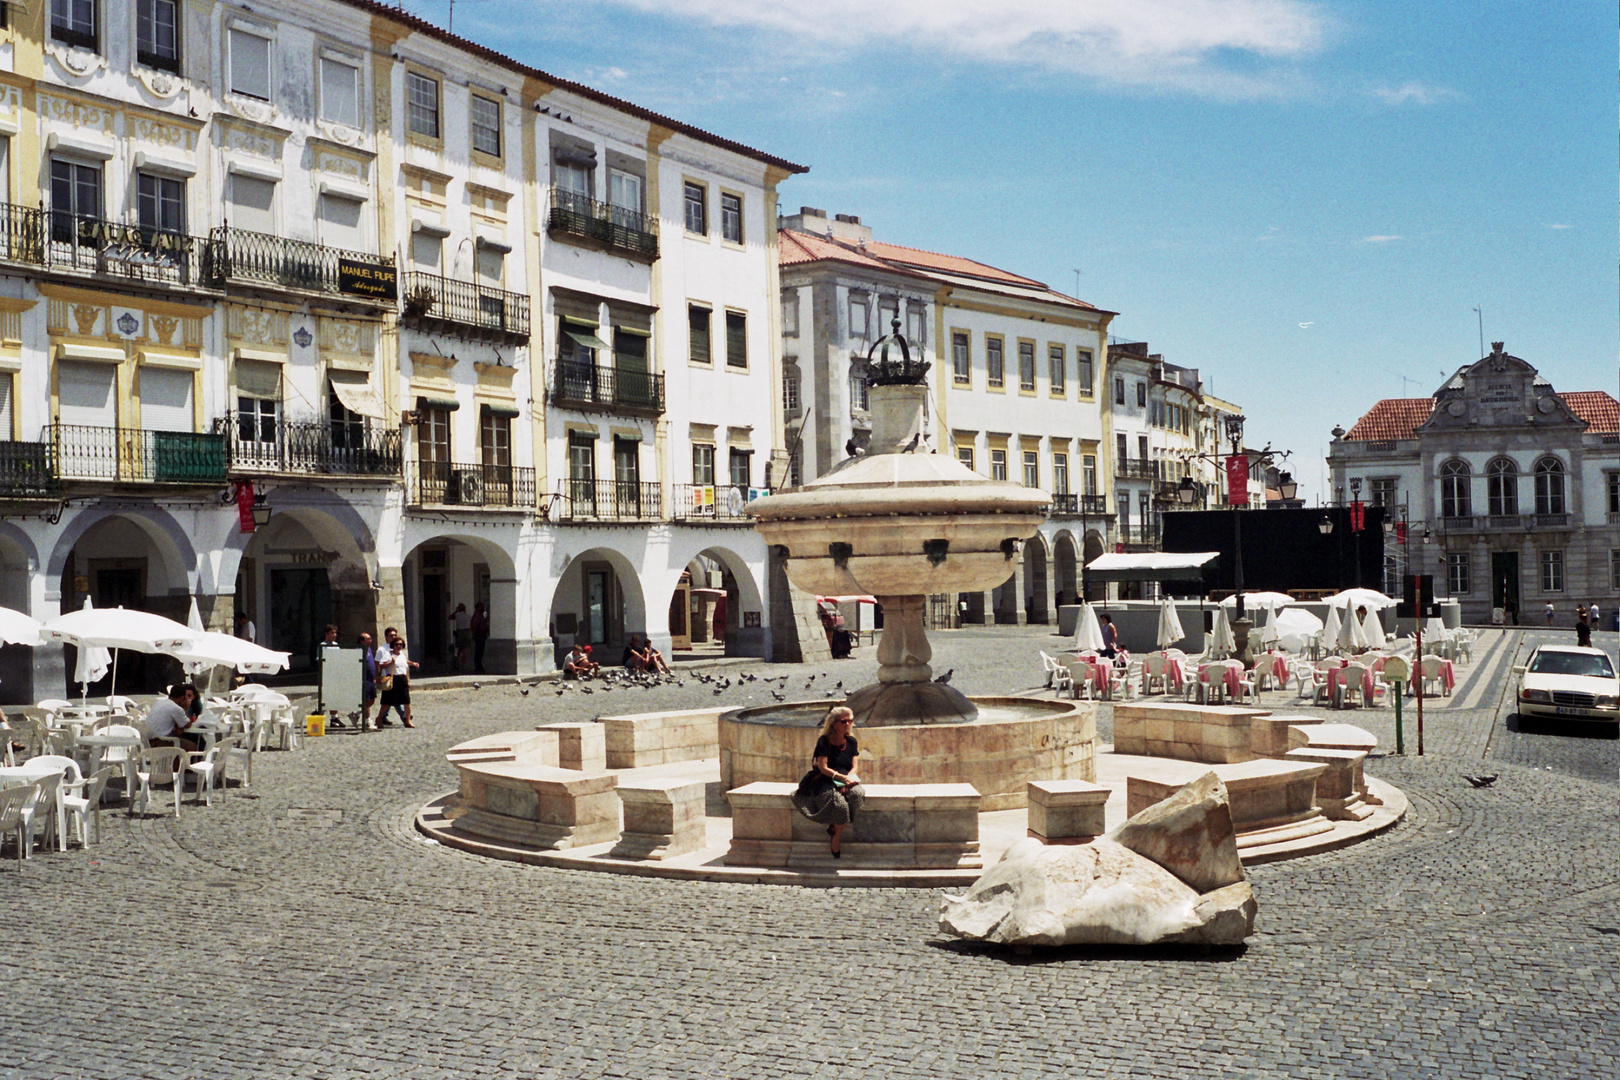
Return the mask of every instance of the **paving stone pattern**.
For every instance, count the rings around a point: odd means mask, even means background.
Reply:
[[[448,851],[417,836],[411,813],[456,782],[441,754],[455,741],[509,727],[714,701],[709,687],[590,694],[498,686],[416,694],[419,729],[313,739],[304,751],[259,756],[253,789],[143,820],[106,814],[102,845],[0,866],[7,933],[0,974],[12,990],[0,1075],[34,1077],[598,1078],[721,1077],[1610,1077],[1620,1046],[1620,870],[1614,742],[1559,734],[1504,739],[1494,710],[1436,710],[1424,758],[1379,757],[1367,769],[1412,795],[1411,816],[1385,837],[1344,852],[1255,868],[1259,933],[1237,951],[1071,949],[1017,956],[944,940],[937,931],[935,890],[824,890],[669,881],[516,866]],[[1036,648],[1056,644],[1042,627],[936,633],[936,666],[969,692],[1019,692],[1040,679]],[[870,647],[857,659],[806,669],[753,664],[729,671],[791,672],[795,698],[810,670],[854,688],[875,672]],[[1371,710],[1354,718],[1389,739],[1393,715]],[[1474,790],[1462,774],[1499,773],[1494,787]]]

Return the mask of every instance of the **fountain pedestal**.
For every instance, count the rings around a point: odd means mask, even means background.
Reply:
[[[855,714],[861,726],[872,725],[971,722],[977,715],[977,707],[962,693],[946,684],[932,682],[931,649],[926,637],[925,620],[926,600],[924,596],[878,597],[883,606],[884,626],[878,649],[878,682],[851,693],[845,703]]]

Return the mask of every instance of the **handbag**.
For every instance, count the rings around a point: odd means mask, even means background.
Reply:
[[[832,779],[813,767],[801,779],[798,785],[797,794],[801,797],[812,797],[834,786]]]
[[[385,692],[391,690],[394,680],[394,674],[388,674],[380,677],[377,682],[379,690]]]

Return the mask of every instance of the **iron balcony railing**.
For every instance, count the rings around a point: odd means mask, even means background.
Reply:
[[[62,480],[75,480],[212,485],[223,484],[228,474],[228,454],[225,436],[215,433],[199,433],[61,424],[52,424],[45,427],[45,439],[50,444],[55,473]]]
[[[195,287],[203,282],[209,241],[183,233],[40,208],[0,202],[0,259],[61,270],[147,283]]]
[[[659,258],[659,240],[655,221],[643,213],[599,202],[587,196],[553,187],[549,197],[548,233],[588,243],[648,261]]]
[[[530,333],[530,309],[528,296],[475,283],[455,280],[423,272],[411,272],[403,275],[402,294],[404,319],[420,324],[436,323],[452,329],[470,329],[485,334],[515,339],[526,339]]]
[[[56,496],[59,487],[50,460],[50,445],[46,442],[26,442],[0,441],[0,498],[46,498]]]
[[[214,431],[226,437],[231,470],[236,473],[252,472],[393,477],[402,475],[402,444],[400,430],[364,422],[293,421],[233,416],[215,419]]]
[[[1084,515],[1106,516],[1107,497],[1103,495],[1082,495],[1066,493],[1053,495],[1052,515],[1056,517],[1076,517]]]
[[[534,469],[501,465],[442,462],[416,462],[412,469],[411,498],[415,505],[440,505],[470,507],[531,509],[537,505]]]
[[[342,296],[358,301],[393,305],[397,295],[393,256],[348,251],[304,241],[225,226],[216,228],[210,233],[208,279],[215,287],[242,286],[271,286]]]
[[[1151,545],[1159,542],[1162,533],[1157,526],[1145,525],[1123,525],[1118,528],[1116,537],[1119,542],[1131,545]]]
[[[664,376],[644,371],[571,360],[559,360],[556,365],[552,393],[552,400],[560,405],[656,415],[664,412]]]
[[[658,483],[627,481],[602,481],[591,479],[570,479],[564,481],[560,492],[553,501],[550,515],[553,520],[566,522],[619,521],[639,521],[658,520],[661,516],[661,493]]]
[[[1116,461],[1116,476],[1123,478],[1150,479],[1158,479],[1158,469],[1152,460],[1123,458]]]
[[[770,494],[770,489],[735,485],[672,484],[671,519],[678,521],[725,521],[748,522],[752,520],[746,512],[746,506],[755,499]]]

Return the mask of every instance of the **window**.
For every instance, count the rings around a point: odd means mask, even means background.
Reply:
[[[359,69],[355,65],[336,58],[322,57],[320,62],[321,76],[321,119],[353,127],[359,127]]]
[[[1562,592],[1564,588],[1564,553],[1560,551],[1542,551],[1540,555],[1541,569],[1541,591],[1546,592]]]
[[[481,409],[480,422],[480,442],[481,462],[485,469],[509,469],[511,465],[511,417],[496,413],[486,406]]]
[[[1607,513],[1611,515],[1620,514],[1620,472],[1610,471],[1605,473],[1606,499]]]
[[[64,44],[94,50],[99,48],[96,28],[96,0],[51,0],[51,38]]]
[[[51,226],[52,240],[61,243],[75,243],[79,241],[80,233],[75,223],[78,218],[102,218],[102,174],[99,166],[93,166],[62,159],[51,158],[51,193],[52,205]]]
[[[590,342],[597,340],[595,326],[563,318],[559,320],[558,351],[559,361],[568,364],[589,367],[594,364],[596,349]],[[579,388],[584,396],[591,397],[593,390],[589,383],[590,373],[585,371],[577,376],[588,381]],[[574,376],[567,376],[571,381]]]
[[[720,198],[722,237],[725,241],[738,244],[743,242],[742,200],[740,195],[722,192]]]
[[[1066,393],[1066,359],[1064,345],[1049,345],[1049,373],[1050,389],[1053,394],[1061,395]]]
[[[559,147],[555,152],[552,167],[553,196],[559,206],[588,216],[593,214],[594,184],[594,153],[588,149]]]
[[[1094,397],[1094,367],[1092,353],[1088,350],[1077,350],[1077,359],[1079,392],[1082,397]]]
[[[849,299],[849,332],[851,336],[865,336],[869,333],[868,299],[865,293],[851,293]]]
[[[1021,391],[1032,392],[1036,389],[1035,343],[1026,341],[1019,341],[1018,348],[1019,382]]]
[[[1145,464],[1149,458],[1148,436],[1144,435],[1138,435],[1138,456]]]
[[[746,314],[728,311],[725,316],[727,354],[726,361],[729,368],[746,368],[748,364],[747,341],[747,325]]]
[[[1140,408],[1145,408],[1147,404],[1147,384],[1139,381],[1136,385],[1136,392],[1137,406]]]
[[[238,396],[238,430],[235,439],[240,443],[258,443],[267,450],[277,443],[277,421],[280,403],[277,399],[246,396]]]
[[[1003,449],[991,449],[990,453],[991,463],[991,479],[1003,481],[1008,480],[1008,472],[1007,451]]]
[[[647,227],[643,215],[643,201],[644,177],[638,174],[616,169],[609,169],[609,193],[610,215],[615,224],[640,231],[645,231]]]
[[[986,344],[987,354],[987,385],[996,388],[1003,387],[1005,382],[1004,375],[1003,342],[1001,338],[987,336]]]
[[[684,206],[686,231],[693,234],[706,236],[708,231],[707,224],[707,190],[704,185],[688,181],[684,185]]]
[[[328,403],[328,419],[334,448],[342,450],[354,450],[366,448],[367,418],[348,409],[334,388],[329,388]]]
[[[1535,514],[1540,515],[1562,515],[1568,511],[1565,500],[1564,465],[1558,458],[1548,457],[1539,461],[1535,468]]]
[[[226,208],[227,224],[233,228],[272,235],[276,231],[274,209],[275,183],[238,174],[231,174],[229,178],[230,184],[230,203]]]
[[[1518,515],[1517,488],[1517,470],[1513,461],[1499,457],[1487,466],[1487,482],[1488,512],[1491,517]]]
[[[782,297],[782,324],[784,336],[797,336],[799,331],[799,299],[796,292],[789,292]]]
[[[1610,558],[1610,568],[1611,584],[1609,592],[1613,593],[1620,592],[1620,549],[1611,549]]]
[[[271,94],[270,49],[271,43],[268,37],[239,28],[229,30],[230,64],[230,92],[269,101]]]
[[[1454,595],[1467,594],[1471,592],[1471,570],[1470,555],[1466,553],[1452,553],[1447,555],[1447,579],[1449,594]]]
[[[958,461],[970,470],[975,469],[975,456],[973,444],[958,444],[957,449],[957,455]],[[1619,551],[1616,555],[1620,555]]]
[[[1097,461],[1095,455],[1082,455],[1082,474],[1083,494],[1090,496],[1097,496],[1098,490]]]
[[[1371,478],[1370,484],[1371,505],[1379,507],[1391,507],[1395,505],[1396,483],[1396,478]]]
[[[570,495],[575,513],[587,516],[596,516],[595,465],[596,431],[570,430],[568,434],[568,460]]]
[[[869,410],[869,403],[868,384],[864,375],[852,373],[850,378],[851,396],[851,407],[855,410]]]
[[[713,485],[715,481],[715,445],[695,442],[692,446],[692,459],[693,483],[697,485]]]
[[[712,363],[711,335],[711,310],[697,305],[689,305],[688,316],[689,346],[689,357],[691,362],[706,365]]]
[[[640,511],[640,443],[638,439],[617,437],[613,439],[614,479],[618,488],[617,506],[620,516],[638,516]]]
[[[407,72],[407,126],[410,133],[430,139],[439,139],[440,133],[439,82],[433,78],[414,72]]]
[[[450,461],[450,411],[442,407],[425,407],[417,410],[418,461],[424,466],[436,464],[443,465]],[[442,486],[448,473],[445,469],[432,470],[424,468],[424,473],[437,478]]]
[[[797,372],[789,371],[784,373],[783,382],[783,406],[785,411],[791,414],[797,413],[800,406],[800,380]]]
[[[348,197],[347,193],[328,191],[319,197],[317,226],[320,243],[328,247],[351,252],[363,251],[367,246],[365,228],[365,201]]]
[[[1123,378],[1116,377],[1114,381],[1114,402],[1117,406],[1126,404],[1125,387],[1125,383]]]
[[[1022,451],[1022,478],[1023,486],[1030,488],[1039,488],[1038,454],[1036,451]]]
[[[179,13],[177,0],[138,0],[136,16],[137,61],[147,66],[179,73]]]
[[[1062,495],[1069,493],[1068,462],[1068,454],[1063,452],[1054,452],[1052,456],[1052,490],[1054,494]]]
[[[920,347],[924,343],[925,335],[925,306],[922,301],[910,300],[907,304],[907,328],[906,335],[912,344]]]
[[[1445,463],[1441,468],[1441,516],[1447,518],[1467,517],[1471,515],[1470,498],[1470,474],[1468,465],[1460,460],[1454,459]]]
[[[970,334],[953,330],[952,342],[953,385],[971,385]]]
[[[879,336],[887,335],[894,330],[898,321],[899,307],[899,298],[880,298],[878,305],[878,321],[877,332]]]
[[[501,130],[501,105],[495,100],[474,94],[470,100],[471,145],[473,150],[498,158],[502,153]]]
[[[142,229],[174,233],[185,233],[185,182],[144,172],[137,174],[137,204],[138,222]]]
[[[1118,460],[1118,465],[1123,467],[1129,462],[1129,448],[1128,435],[1121,433],[1116,434],[1116,456]]]
[[[750,485],[751,461],[752,454],[751,450],[730,447],[728,451],[729,481],[732,486],[746,488]]]

